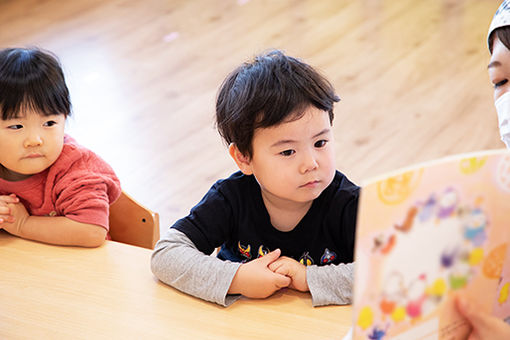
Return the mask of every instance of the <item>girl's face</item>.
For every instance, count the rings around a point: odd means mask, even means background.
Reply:
[[[22,117],[5,120],[0,120],[0,178],[11,181],[19,181],[41,172],[51,166],[57,159],[62,151],[64,140],[64,131],[66,116],[61,114],[57,115],[45,116],[28,110]]]
[[[490,80],[494,86],[494,97],[495,101],[505,93],[510,91],[510,51],[500,40],[496,35],[493,44],[493,51],[488,68]]]

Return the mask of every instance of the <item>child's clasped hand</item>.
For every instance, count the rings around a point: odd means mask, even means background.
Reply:
[[[15,221],[13,214],[11,205],[14,204],[19,203],[19,199],[13,194],[9,195],[0,195],[0,229],[5,229],[5,224],[6,222],[11,223]]]
[[[305,292],[309,291],[309,289],[306,278],[306,266],[292,258],[284,256],[282,256],[270,264],[268,268],[272,271],[278,274],[284,275],[290,278],[291,280],[289,287],[290,288],[300,291]]]
[[[30,216],[27,210],[23,204],[18,200],[20,199],[13,194],[8,196],[0,196],[0,228],[5,230],[13,235],[20,236],[23,225],[28,217]]]
[[[289,287],[289,288],[305,292],[309,290],[306,280],[306,266],[291,258],[285,256],[281,256],[281,250],[277,249],[262,257],[246,263],[242,264],[233,279],[229,292],[231,294],[241,294],[247,297],[254,298],[266,298],[282,288]]]

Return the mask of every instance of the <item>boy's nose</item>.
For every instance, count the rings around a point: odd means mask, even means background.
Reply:
[[[313,154],[308,154],[304,159],[302,164],[301,167],[301,172],[304,173],[314,170],[318,167],[318,163],[316,159]]]

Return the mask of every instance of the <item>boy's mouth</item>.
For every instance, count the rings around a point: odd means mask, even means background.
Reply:
[[[301,187],[306,188],[315,187],[321,182],[318,180],[313,180],[315,181],[311,181],[306,183],[302,185],[301,186]]]

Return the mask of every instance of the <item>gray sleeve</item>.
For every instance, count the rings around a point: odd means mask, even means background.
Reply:
[[[352,295],[354,263],[348,263],[350,264],[345,264],[322,266],[321,267],[314,265],[308,266],[306,271],[307,281],[312,298],[313,307],[331,304],[343,305],[352,303]]]
[[[166,233],[164,237],[157,242],[151,258],[151,270],[158,279],[167,284],[183,292],[227,307],[238,299],[240,295],[227,295],[228,290],[235,274],[241,264],[229,261],[223,261],[215,257],[207,255],[199,251],[188,237],[183,233],[171,227]]]

